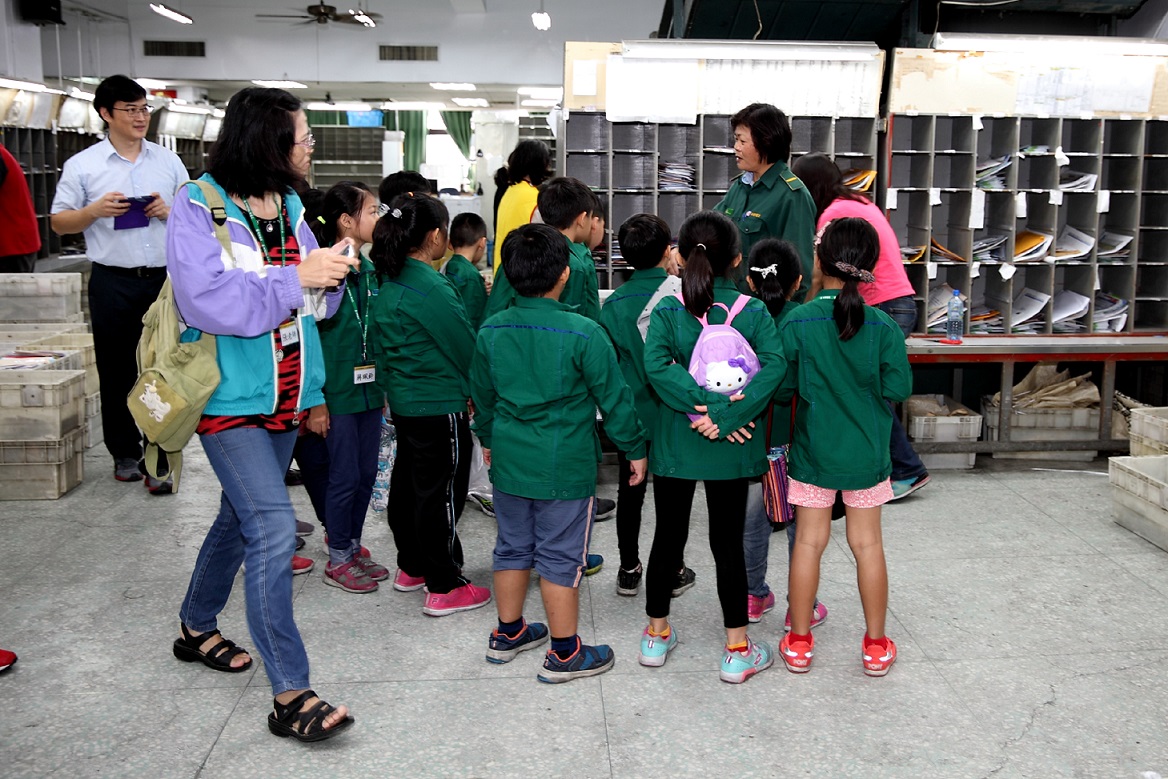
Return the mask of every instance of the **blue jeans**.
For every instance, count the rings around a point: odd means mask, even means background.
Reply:
[[[328,450],[329,468],[325,515],[329,546],[330,563],[335,566],[349,562],[360,548],[364,523],[377,470],[377,462],[381,428],[381,408],[375,408],[360,413],[331,415],[328,435],[324,440]]]
[[[295,543],[295,516],[284,480],[297,436],[296,432],[273,433],[257,428],[238,428],[201,437],[201,442],[222,487],[220,511],[202,544],[179,617],[188,628],[199,633],[217,630],[217,616],[225,606],[241,563],[246,562],[244,581],[248,625],[251,637],[271,683],[273,696],[291,690],[309,689],[309,662],[293,616],[291,561]]]
[[[927,469],[913,448],[894,406],[890,403],[893,419],[890,440],[890,453],[892,464],[891,478],[893,481],[915,479],[928,473]],[[917,319],[917,307],[911,296],[905,296],[880,303],[877,307],[892,317],[907,339],[910,335]]]
[[[764,599],[771,591],[766,581],[770,538],[772,534],[772,526],[766,513],[761,482],[751,482],[748,489],[747,496],[744,536],[744,547],[748,594]]]

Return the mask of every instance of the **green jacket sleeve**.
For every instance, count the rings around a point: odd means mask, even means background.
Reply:
[[[480,334],[476,341],[474,356],[471,363],[470,378],[471,394],[475,409],[473,429],[481,441],[484,448],[490,449],[494,415],[497,396],[491,373],[488,338],[485,334]]]
[[[786,371],[773,397],[776,402],[786,402],[791,400],[798,391],[798,367],[799,363],[798,352],[798,342],[793,329],[784,325],[779,325],[777,329],[781,347],[786,363]]]
[[[495,274],[491,292],[487,298],[485,312],[483,316],[484,321],[494,315],[511,307],[516,297],[516,293],[510,284],[501,265]]]
[[[644,360],[647,377],[651,385],[666,406],[678,412],[694,414],[696,405],[706,405],[711,414],[731,403],[725,396],[710,392],[698,385],[685,366],[675,360],[673,340],[674,329],[666,314],[659,308],[654,310],[645,346]]]
[[[765,312],[751,314],[756,324],[747,340],[754,349],[762,367],[743,392],[745,396],[742,400],[730,403],[728,407],[710,414],[711,419],[719,428],[723,438],[756,419],[767,409],[779,385],[787,373],[786,361],[778,331],[773,319]],[[751,307],[762,305],[752,302]]]
[[[584,275],[583,295],[578,309],[578,313],[589,318],[595,322],[599,322],[601,309],[599,301],[598,285],[595,271],[592,270]]]
[[[772,234],[776,237],[789,241],[797,249],[801,263],[803,279],[795,295],[796,300],[803,301],[812,279],[814,267],[814,239],[816,231],[816,210],[809,192],[804,187],[791,191],[791,196],[783,200],[783,206],[775,217]]]
[[[615,349],[601,327],[596,327],[593,336],[586,341],[582,358],[582,374],[589,392],[603,416],[605,433],[631,461],[647,457],[646,441],[647,433],[636,413],[634,399],[617,364]]]
[[[897,402],[906,400],[912,392],[912,372],[907,357],[907,350],[903,334],[889,316],[883,340],[880,369],[882,392],[886,400]]]
[[[468,319],[473,329],[477,330],[482,323],[487,302],[487,295],[484,281],[480,275],[476,278],[463,278],[464,283],[460,290],[467,313]]]
[[[426,315],[420,323],[430,334],[436,343],[440,344],[449,361],[466,375],[474,353],[475,345],[475,335],[466,316],[465,309],[456,290],[449,283],[435,283],[430,294],[430,302],[426,309]]]

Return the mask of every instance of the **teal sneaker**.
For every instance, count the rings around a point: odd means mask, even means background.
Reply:
[[[773,652],[769,645],[764,642],[755,642],[749,639],[746,652],[741,652],[725,650],[721,666],[720,677],[722,681],[737,684],[742,683],[752,676],[770,667],[773,663],[774,657]]]
[[[615,658],[612,648],[606,645],[591,646],[582,644],[577,638],[578,644],[577,649],[567,660],[561,660],[554,652],[548,651],[541,671],[536,675],[539,681],[552,684],[568,682],[574,679],[598,675],[610,670],[615,665]]]
[[[525,623],[523,629],[513,637],[500,633],[497,628],[490,634],[486,656],[486,660],[491,663],[500,664],[511,662],[520,652],[530,650],[547,642],[549,635],[547,627],[542,623]]]
[[[670,636],[666,639],[650,634],[648,626],[642,633],[639,661],[641,665],[652,667],[660,667],[664,665],[669,654],[679,642],[676,628],[670,625]]]
[[[599,554],[587,554],[584,576],[591,576],[597,573],[602,569],[604,562],[603,556]]]

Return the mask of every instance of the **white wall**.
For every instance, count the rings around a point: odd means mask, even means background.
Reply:
[[[16,9],[16,0],[2,0],[2,9],[0,9],[0,75],[23,80],[43,82],[44,74],[42,63],[41,35],[36,26],[20,21]]]
[[[459,81],[548,84],[561,84],[564,40],[616,40],[647,37],[660,18],[660,0],[545,0],[545,8],[553,17],[553,29],[543,34],[533,28],[529,15],[538,8],[538,0],[489,0],[489,12],[456,12],[452,0],[369,0],[367,9],[383,14],[381,25],[372,30],[345,24],[298,24],[293,20],[256,20],[255,13],[287,13],[308,3],[291,0],[249,0],[244,9],[221,0],[185,0],[171,4],[196,19],[193,26],[178,25],[150,12],[146,3],[121,0],[89,0],[89,4],[129,17],[129,23],[90,23],[72,14],[65,15],[72,44],[60,47],[64,74],[124,72],[141,76],[178,79],[216,79],[287,78],[304,81],[374,81],[397,82]],[[208,51],[206,59],[146,58],[141,55],[143,39],[204,40]],[[415,63],[378,62],[379,44],[439,44],[439,62]],[[54,76],[57,70],[55,45],[45,38],[45,69]],[[93,45],[83,46],[79,61],[76,38],[79,27]],[[459,8],[475,5],[458,1]]]

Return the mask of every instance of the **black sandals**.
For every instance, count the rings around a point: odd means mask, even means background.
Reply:
[[[173,647],[174,656],[185,662],[201,662],[207,667],[217,671],[232,673],[238,673],[249,670],[254,662],[250,657],[246,663],[238,667],[232,667],[231,662],[237,655],[246,654],[246,650],[239,647],[233,642],[225,638],[216,630],[196,636],[192,636],[186,626],[180,623],[183,637],[175,640]],[[209,639],[217,636],[221,639],[206,654],[199,648]]]
[[[317,696],[312,689],[305,691],[287,704],[274,701],[274,712],[268,715],[268,724],[270,732],[281,737],[290,737],[302,742],[316,742],[333,737],[354,723],[353,716],[347,716],[332,727],[325,728],[323,723],[327,717],[336,708],[323,700],[319,700],[305,711],[299,711],[306,701]]]

